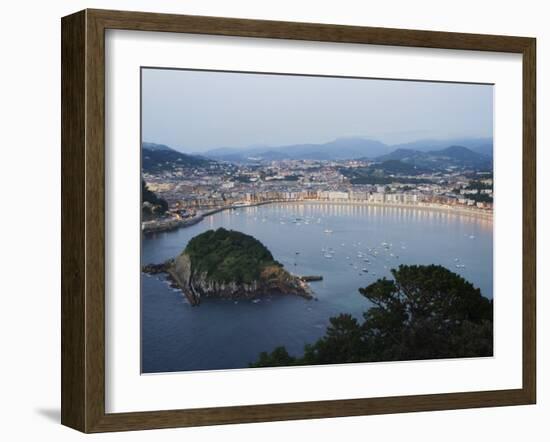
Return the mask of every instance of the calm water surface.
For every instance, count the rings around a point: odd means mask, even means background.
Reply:
[[[329,318],[343,312],[352,314],[359,319],[371,304],[356,291],[383,276],[390,277],[390,269],[402,264],[440,264],[461,275],[481,289],[483,296],[493,298],[493,255],[492,222],[468,216],[428,210],[327,204],[292,204],[288,203],[236,209],[220,212],[191,227],[144,237],[142,241],[142,264],[160,263],[179,254],[191,238],[207,230],[222,227],[247,233],[260,240],[289,271],[298,275],[323,275],[324,281],[310,283],[318,301],[309,301],[296,296],[264,297],[258,300],[238,301],[204,299],[199,307],[191,307],[180,291],[169,288],[164,276],[142,275],[142,369],[143,373],[241,368],[256,360],[261,351],[269,351],[283,344],[292,355],[302,355],[304,344],[312,343],[324,334]]]

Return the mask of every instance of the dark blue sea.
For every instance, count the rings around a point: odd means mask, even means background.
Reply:
[[[142,264],[162,262],[179,254],[191,238],[207,230],[222,227],[247,233],[260,240],[289,271],[297,275],[323,275],[324,281],[310,283],[317,300],[307,300],[297,296],[285,295],[238,301],[204,299],[199,307],[191,307],[180,291],[170,288],[164,276],[142,274],[142,373],[244,368],[260,354],[283,344],[292,355],[301,355],[305,344],[312,343],[323,335],[330,318],[340,313],[351,313],[359,319],[370,306],[368,301],[358,293],[358,288],[366,286],[383,276],[391,277],[390,269],[402,264],[440,264],[461,275],[481,289],[483,296],[493,297],[493,246],[492,221],[471,216],[433,210],[336,204],[287,203],[227,210],[206,218],[201,223],[174,231],[145,236],[142,240]]]

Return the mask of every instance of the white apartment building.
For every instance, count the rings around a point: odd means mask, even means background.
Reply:
[[[369,195],[369,202],[380,203],[384,203],[385,201],[385,194],[380,192],[376,192]]]
[[[330,191],[328,197],[329,200],[348,200],[349,198],[349,194],[346,192],[334,191]]]
[[[358,201],[366,201],[368,198],[368,194],[369,193],[365,192],[352,191],[351,193],[350,191],[349,197],[351,200]]]

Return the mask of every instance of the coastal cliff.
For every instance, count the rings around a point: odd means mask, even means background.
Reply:
[[[238,232],[221,228],[216,230],[210,230],[193,238],[181,254],[163,264],[145,266],[143,271],[149,273],[167,272],[174,286],[181,289],[192,305],[199,305],[202,297],[234,299],[250,299],[266,295],[292,294],[312,299],[312,292],[302,278],[290,274],[280,263],[275,260],[269,251],[262,243],[251,236]]]

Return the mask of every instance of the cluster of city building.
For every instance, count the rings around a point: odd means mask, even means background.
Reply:
[[[267,166],[232,166],[227,170],[219,169],[215,172],[202,170],[154,175],[143,174],[149,189],[168,201],[170,208],[168,216],[178,219],[191,218],[223,208],[279,202],[294,202],[309,201],[343,203],[362,203],[396,205],[434,205],[463,207],[491,213],[493,206],[493,186],[492,177],[473,173],[464,174],[459,171],[440,172],[431,176],[395,177],[388,185],[352,184],[341,169],[358,167],[357,162],[322,162],[294,161],[290,162],[274,162]]]

